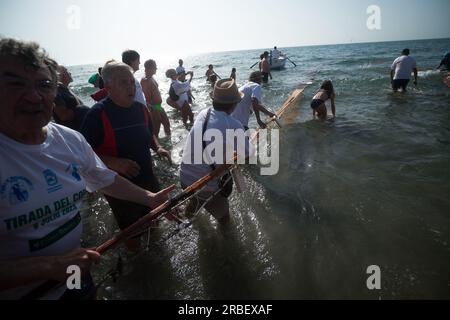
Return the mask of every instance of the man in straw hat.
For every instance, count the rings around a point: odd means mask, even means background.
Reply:
[[[230,160],[236,150],[240,159],[248,157],[250,150],[250,143],[244,132],[242,124],[230,115],[245,95],[238,90],[234,79],[222,79],[217,82],[211,95],[213,107],[200,112],[189,134],[184,151],[180,172],[181,187],[185,188],[204,176],[208,174],[218,166]],[[205,209],[216,218],[221,225],[227,224],[230,220],[228,197],[232,189],[232,182],[231,178],[226,181],[223,177],[212,181],[196,197],[191,200],[186,209],[186,215],[189,216],[195,210],[201,207],[206,202]]]
[[[267,110],[262,104],[262,93],[261,84],[263,75],[260,71],[256,71],[251,73],[249,78],[249,82],[239,88],[239,91],[243,93],[244,97],[240,103],[236,107],[232,115],[235,119],[239,120],[246,130],[248,130],[248,124],[250,116],[254,110],[258,124],[261,128],[265,128],[266,126],[264,122],[260,118],[260,112],[264,113],[270,117],[274,117],[275,114]]]

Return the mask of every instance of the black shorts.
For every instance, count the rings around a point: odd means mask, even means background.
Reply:
[[[410,81],[409,79],[396,79],[398,80],[393,80],[392,85],[393,90],[397,90],[401,88],[402,88],[403,91],[406,91],[406,88],[408,84]]]
[[[269,78],[269,73],[263,72],[262,71],[263,78],[263,82],[268,82]]]
[[[320,99],[313,99],[311,103],[311,108],[314,109],[318,108],[324,104],[324,101]]]
[[[148,214],[151,210],[151,208],[142,205],[127,201],[121,200],[105,195],[105,197],[109,204],[115,217],[117,223],[120,229],[123,230],[137,221],[144,216]],[[155,177],[152,181],[145,184],[141,184],[135,183],[142,188],[155,193],[161,190],[158,182]]]

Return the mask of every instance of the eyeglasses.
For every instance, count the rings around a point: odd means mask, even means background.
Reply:
[[[48,79],[36,80],[33,85],[33,81],[18,76],[12,75],[4,75],[0,77],[0,79],[9,90],[15,91],[23,93],[30,89],[34,87],[39,93],[43,95],[47,95],[53,93],[57,86],[56,82]]]

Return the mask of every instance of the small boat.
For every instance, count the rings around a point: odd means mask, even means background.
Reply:
[[[270,60],[270,69],[273,70],[281,70],[285,68],[287,57],[283,55],[282,55],[277,58],[271,59]]]

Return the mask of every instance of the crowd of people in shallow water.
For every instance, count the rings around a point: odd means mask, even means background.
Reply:
[[[160,145],[158,138],[161,125],[167,137],[171,135],[170,121],[162,105],[163,99],[156,79],[157,63],[151,59],[144,61],[145,75],[140,81],[133,76],[140,66],[140,55],[134,50],[123,51],[121,61],[108,61],[88,81],[100,90],[92,97],[99,101],[88,109],[70,88],[72,77],[66,67],[57,64],[38,44],[4,38],[0,40],[0,98],[2,102],[2,116],[0,120],[0,219],[0,298],[16,299],[28,296],[47,280],[65,281],[67,266],[78,265],[83,271],[81,290],[70,290],[60,287],[45,294],[46,299],[95,299],[95,286],[89,271],[92,264],[100,261],[100,254],[94,250],[80,247],[81,225],[80,206],[84,193],[100,191],[105,197],[121,230],[125,229],[166,200],[175,186],[162,188],[153,170],[152,151],[171,162],[171,154]],[[267,127],[261,113],[270,119],[276,116],[262,102],[262,83],[272,77],[267,52],[262,57],[259,71],[251,72],[247,82],[239,88],[236,83],[236,69],[232,69],[230,77],[222,79],[210,64],[204,76],[212,84],[211,105],[194,117],[191,84],[194,75],[192,71],[186,71],[181,59],[177,68],[166,70],[165,75],[171,82],[166,104],[180,112],[183,123],[190,129],[180,169],[180,184],[184,189],[212,171],[221,162],[196,164],[193,160],[195,136],[204,136],[207,130],[215,129],[225,136],[227,130],[248,130],[250,117],[253,113],[260,128]],[[226,227],[230,221],[229,192],[220,192],[222,179],[218,177],[187,203],[185,215],[192,215],[192,211],[202,206],[218,221],[219,226]],[[392,90],[405,90],[413,72],[417,83],[417,65],[406,48],[391,66]],[[332,115],[336,116],[335,99],[336,95],[331,81],[326,79],[310,103],[314,117],[325,119],[328,115],[326,103],[330,99]],[[127,240],[126,245],[130,251],[138,251],[141,245],[139,236]],[[244,143],[245,156],[249,156],[253,149],[247,137]],[[441,64],[449,68],[450,55],[447,54]],[[204,141],[201,151],[212,141]]]

